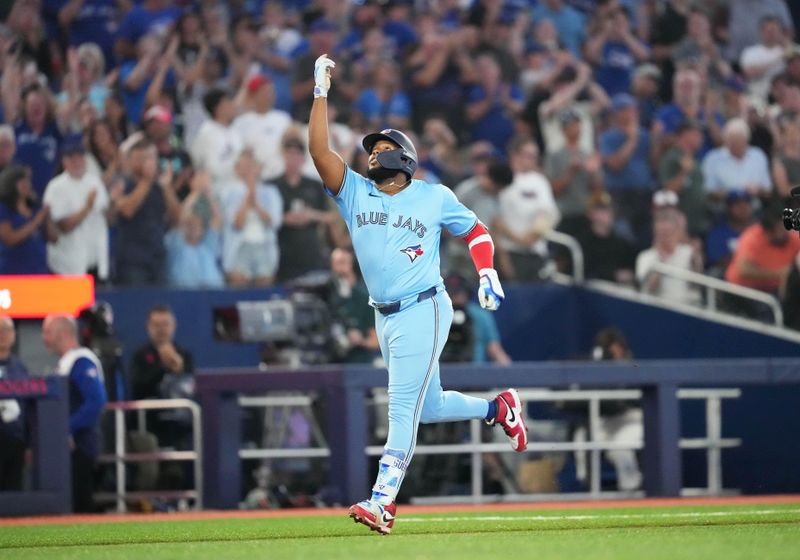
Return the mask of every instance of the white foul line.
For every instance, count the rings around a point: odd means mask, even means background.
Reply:
[[[414,523],[433,522],[479,521],[574,521],[597,520],[621,520],[642,519],[663,518],[670,519],[710,517],[727,517],[747,515],[758,516],[763,516],[790,513],[795,514],[800,514],[800,509],[749,510],[716,511],[704,512],[676,512],[629,514],[588,515],[566,515],[500,516],[472,516],[450,517],[400,517],[398,522],[410,522]]]

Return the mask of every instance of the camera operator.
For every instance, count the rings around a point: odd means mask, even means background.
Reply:
[[[470,283],[462,276],[454,273],[448,276],[445,280],[446,289],[452,300],[454,311],[454,317],[449,336],[440,361],[483,363],[491,362],[501,365],[509,365],[512,361],[502,345],[496,323],[493,314],[485,310],[470,299],[471,293]]]
[[[113,310],[109,302],[99,301],[82,311],[79,316],[81,344],[94,352],[101,362],[104,374],[104,381],[109,402],[125,400],[128,393],[122,360],[123,349],[122,344],[115,334],[113,323]]]
[[[785,325],[796,330],[800,330],[800,253],[798,253],[779,292],[783,307]],[[791,189],[792,198],[787,199],[786,207],[783,211],[783,220],[784,228],[789,231],[789,235],[793,238],[792,231],[800,231],[800,186]]]
[[[764,209],[760,222],[750,226],[742,233],[730,264],[727,269],[725,277],[727,281],[776,295],[790,272],[792,263],[800,250],[800,238],[785,229],[785,225],[781,223],[782,208],[776,202]],[[725,302],[732,311],[760,319],[765,312],[762,305],[757,306],[740,298],[727,297]]]
[[[340,362],[347,363],[371,363],[380,351],[375,328],[374,312],[368,304],[368,295],[365,287],[355,270],[353,253],[348,249],[337,248],[332,252],[330,260],[331,274],[331,289],[329,293],[329,304],[332,315],[332,322],[343,331],[335,337]]]
[[[800,330],[800,254],[799,252],[787,277],[786,281],[781,290],[781,298],[783,309],[785,326],[796,330]]]
[[[23,405],[17,399],[2,399],[0,403],[0,456],[0,491],[17,491],[22,490],[25,461],[26,439],[26,430]],[[29,377],[29,373],[26,367],[20,359],[12,353],[16,340],[16,332],[14,323],[10,317],[0,316],[0,379],[19,380]]]
[[[600,420],[597,433],[592,435],[598,441],[619,444],[635,444],[643,440],[643,424],[641,407],[634,401],[617,401],[603,400],[600,405]],[[617,489],[621,491],[633,491],[641,486],[643,479],[636,453],[634,449],[614,449],[603,452],[605,457],[613,466],[615,471]],[[624,361],[632,359],[632,353],[626,338],[618,328],[608,327],[598,332],[594,340],[591,357],[595,361]],[[573,434],[573,441],[585,442],[589,435],[588,429],[589,419],[585,415],[586,405],[566,402],[562,405],[562,409],[575,415],[578,423]],[[575,451],[576,475],[579,481],[585,482],[588,478],[589,465],[586,451]]]

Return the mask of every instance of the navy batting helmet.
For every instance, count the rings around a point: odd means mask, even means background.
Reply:
[[[385,129],[380,132],[367,135],[362,141],[362,145],[368,154],[371,153],[372,149],[377,142],[381,140],[385,140],[394,143],[400,147],[394,150],[388,150],[377,155],[377,159],[381,166],[387,169],[396,170],[405,173],[409,179],[413,176],[418,166],[418,158],[416,150],[410,139],[401,131],[394,129]]]

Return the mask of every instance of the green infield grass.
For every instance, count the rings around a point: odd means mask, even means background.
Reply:
[[[800,504],[777,505],[695,506],[539,511],[535,509],[497,512],[481,511],[435,514],[404,514],[400,506],[393,534],[383,537],[351,521],[343,511],[342,516],[192,520],[0,527],[0,560],[98,559],[165,560],[238,559],[378,560],[391,559],[479,560],[682,560],[743,560],[800,559]]]

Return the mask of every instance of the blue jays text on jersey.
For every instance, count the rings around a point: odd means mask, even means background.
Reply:
[[[423,238],[428,228],[420,221],[411,217],[405,218],[401,213],[398,217],[396,222],[391,225],[395,228],[404,228],[409,230],[416,234],[419,238]],[[369,224],[378,225],[387,225],[388,218],[388,214],[381,212],[363,212],[356,215],[356,223],[359,228]]]
[[[460,202],[450,189],[440,184],[432,184],[413,179],[406,188],[392,196],[382,193],[373,182],[346,167],[343,183],[334,199],[348,227],[363,276],[372,300],[381,303],[397,301],[416,295],[434,286],[441,286],[439,247],[442,228],[446,228],[452,235],[459,237],[466,235],[477,223],[476,215]]]

